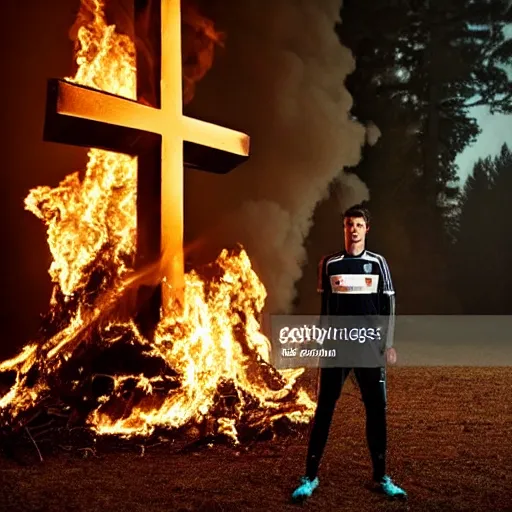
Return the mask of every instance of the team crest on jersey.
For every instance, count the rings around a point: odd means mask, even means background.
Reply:
[[[372,269],[372,264],[370,263],[365,263],[363,266],[363,268],[364,272],[368,274],[371,273]]]

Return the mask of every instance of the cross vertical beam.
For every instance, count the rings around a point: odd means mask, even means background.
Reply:
[[[183,250],[184,216],[183,135],[181,125],[183,114],[181,30],[181,17],[180,0],[161,0],[161,93],[160,97],[161,109],[169,123],[175,125],[174,131],[181,133],[181,137],[173,136],[164,137],[162,141],[162,161],[165,166],[162,170],[161,213],[162,218],[161,227],[162,250],[164,255],[170,255],[164,274],[175,289],[182,290],[184,286],[184,263]],[[169,298],[165,295],[168,288],[164,285],[163,292],[163,304],[168,304]]]

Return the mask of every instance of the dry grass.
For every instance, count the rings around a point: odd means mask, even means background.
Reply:
[[[365,488],[371,474],[364,432],[364,408],[349,380],[336,414],[320,476],[321,484],[314,496],[303,508],[311,511],[344,510],[377,511],[411,510],[416,511],[512,511],[512,368],[389,368],[388,376],[389,473],[411,494],[408,502],[394,502]],[[63,453],[38,464],[23,467],[11,461],[0,459],[0,511],[132,511],[136,512],[202,510],[206,511],[297,510],[297,506],[289,503],[289,495],[303,470],[308,432],[302,435],[258,444],[249,451],[239,452],[220,446],[185,455],[173,453],[166,445],[153,448],[142,457],[137,453],[110,453],[95,457],[80,458]]]

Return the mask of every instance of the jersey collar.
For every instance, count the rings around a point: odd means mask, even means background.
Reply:
[[[363,256],[365,254],[366,250],[367,249],[363,249],[363,250],[361,253],[353,255],[347,252],[345,248],[343,251],[343,253],[344,257],[351,258],[359,258]]]

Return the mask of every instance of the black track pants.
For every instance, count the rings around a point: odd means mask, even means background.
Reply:
[[[343,384],[352,369],[360,389],[366,412],[366,434],[373,467],[373,480],[380,480],[385,473],[386,437],[386,370],[384,366],[374,368],[320,368],[320,376],[317,407],[311,430],[306,467],[306,476],[311,479],[317,476],[318,468],[326,443],[336,403],[341,393]]]

